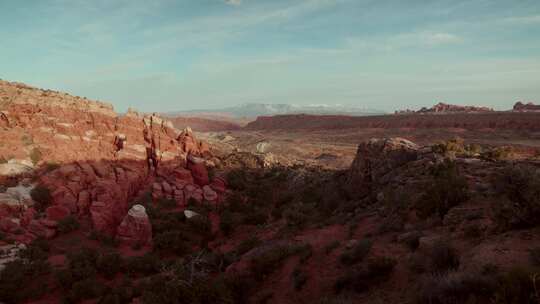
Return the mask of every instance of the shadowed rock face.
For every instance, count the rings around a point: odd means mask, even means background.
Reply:
[[[417,160],[419,153],[419,147],[414,143],[402,138],[385,138],[383,139],[371,139],[370,141],[362,143],[358,146],[357,154],[353,162],[349,171],[349,177],[350,183],[354,185],[360,190],[364,190],[368,193],[372,186],[380,183],[384,183],[388,176],[392,171],[409,162]]]

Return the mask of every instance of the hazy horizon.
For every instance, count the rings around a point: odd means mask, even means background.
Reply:
[[[161,112],[223,108],[248,103],[293,104],[306,105],[321,104],[353,106],[391,112],[398,109],[429,107],[438,102],[465,105],[489,106],[499,110],[509,109],[517,100],[540,102],[540,2],[535,0],[515,1],[494,0],[444,1],[424,1],[302,0],[195,0],[187,1],[97,0],[93,1],[71,0],[20,1],[6,0],[0,2],[0,39],[2,46],[0,79],[22,82],[46,89],[53,89],[112,103],[120,113],[131,107],[147,112]]]

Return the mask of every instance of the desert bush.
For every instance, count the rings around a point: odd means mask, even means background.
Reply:
[[[413,252],[417,250],[420,244],[419,240],[422,235],[422,233],[417,231],[416,232],[412,232],[406,235],[403,240],[403,243]]]
[[[103,294],[106,289],[105,285],[97,280],[96,278],[88,278],[81,281],[75,282],[72,286],[71,290],[64,296],[63,303],[76,303],[87,299],[91,299],[99,297]]]
[[[332,297],[326,297],[317,302],[319,304],[352,304],[353,302],[353,301],[349,299],[342,296],[334,296]]]
[[[30,152],[29,156],[34,166],[38,164],[41,161],[42,157],[42,152],[37,148],[33,148]]]
[[[99,273],[103,274],[107,278],[112,278],[115,274],[119,272],[122,266],[122,259],[120,255],[116,252],[102,252],[98,257],[96,263],[96,267]]]
[[[349,270],[342,276],[337,279],[334,286],[335,290],[339,292],[345,289],[353,290],[358,292],[362,292],[369,289],[372,285],[378,284],[388,279],[388,278],[392,273],[397,262],[393,259],[388,257],[377,257],[368,261],[367,267],[355,268]]]
[[[15,261],[6,263],[4,268],[0,272],[0,302],[7,303],[16,303],[25,302],[29,300],[38,298],[47,292],[47,282],[38,279],[39,277],[44,276],[50,273],[51,267],[47,260],[49,248],[48,243],[41,239],[37,239],[28,245],[27,248],[19,252],[18,257]]]
[[[234,230],[236,223],[234,222],[233,213],[227,210],[221,214],[220,219],[220,230],[222,231],[225,236],[229,236]]]
[[[44,169],[46,173],[48,173],[53,171],[61,167],[60,166],[58,163],[51,162],[49,162],[45,164],[45,169]]]
[[[425,186],[425,192],[417,202],[416,207],[418,211],[418,215],[425,218],[437,213],[442,218],[453,207],[469,199],[468,186],[466,179],[460,175],[459,170],[455,162],[447,160],[445,162],[435,167],[434,168],[431,173],[432,178]]]
[[[0,156],[0,164],[4,164],[8,162],[8,161],[4,156]]]
[[[68,264],[68,268],[74,281],[76,282],[84,280],[90,278],[94,277],[97,273],[96,265],[98,257],[98,254],[96,250],[88,248],[82,248],[79,250],[74,252],[70,252],[67,254]]]
[[[238,170],[233,170],[229,171],[226,177],[228,186],[232,189],[237,190],[244,190],[247,188],[248,184],[248,180],[247,175],[245,171],[241,169],[236,169]]]
[[[335,240],[325,246],[324,249],[324,250],[327,255],[329,254],[340,246],[340,242],[337,240]]]
[[[389,257],[377,257],[372,259],[368,260],[368,271],[371,277],[386,277],[392,272],[398,262],[394,259]]]
[[[531,166],[523,165],[512,165],[507,167],[495,181],[496,190],[505,197],[494,205],[495,220],[501,230],[527,228],[537,226],[540,222],[540,169]]]
[[[496,147],[482,153],[481,156],[484,159],[495,161],[498,161],[510,159],[513,157],[515,152],[513,148],[509,146],[504,146],[500,147]]]
[[[540,296],[537,285],[540,278],[539,272],[532,272],[534,271],[518,268],[513,268],[508,272],[498,277],[498,284],[493,299],[493,303],[500,304],[512,304],[516,303],[531,304],[536,304],[540,302]]]
[[[205,216],[199,215],[201,216],[196,216],[189,219],[187,219],[187,222],[192,231],[199,234],[204,236],[208,236],[211,232],[211,222],[209,218]]]
[[[61,233],[66,233],[77,230],[80,226],[80,225],[76,217],[72,215],[70,215],[58,221],[58,225],[57,230]]]
[[[430,258],[431,262],[432,270],[437,273],[445,272],[458,269],[460,262],[460,258],[458,253],[456,249],[446,242],[441,241],[434,244],[430,252]]]
[[[36,280],[37,277],[44,273],[36,273],[33,268],[32,265],[21,259],[6,263],[5,266],[0,272],[0,301],[3,303],[23,303],[29,300],[38,298],[47,292],[47,286],[45,282]]]
[[[351,265],[362,261],[368,254],[372,246],[372,242],[367,239],[362,239],[353,247],[344,251],[339,258],[340,262],[345,265]]]
[[[123,268],[129,275],[133,276],[139,274],[145,276],[151,275],[157,273],[160,269],[162,265],[161,259],[155,255],[151,254],[145,254],[145,255],[126,258],[123,264]]]
[[[289,227],[297,228],[301,228],[304,227],[308,220],[308,216],[306,214],[295,208],[291,208],[286,210],[283,212],[283,217],[285,218],[286,222]]]
[[[250,269],[252,274],[256,280],[262,280],[266,276],[273,272],[284,260],[290,256],[301,253],[302,254],[309,250],[305,245],[281,245],[270,249],[260,254],[253,257],[250,262]]]
[[[254,208],[249,211],[251,212],[246,213],[243,218],[242,223],[248,225],[262,225],[266,223],[268,216],[264,209]]]
[[[296,291],[301,290],[303,286],[304,286],[308,279],[308,278],[307,274],[302,271],[299,267],[296,267],[293,271],[291,275],[292,276],[293,286]]]
[[[258,246],[262,243],[261,240],[256,237],[252,237],[242,241],[237,247],[236,249],[236,253],[240,256],[246,253],[252,249],[257,247]]]
[[[35,207],[38,211],[44,211],[49,204],[51,203],[52,199],[51,192],[46,186],[42,185],[38,185],[32,189],[30,193],[32,200],[36,202]]]
[[[469,224],[471,225],[467,225],[464,229],[464,236],[469,239],[477,239],[483,236],[483,231],[481,227],[477,224]]]
[[[432,146],[432,151],[435,153],[441,154],[449,156],[453,156],[457,154],[462,154],[465,152],[465,148],[463,139],[462,139],[458,137],[455,138],[447,141],[441,142]]]
[[[174,199],[160,198],[157,203],[157,205],[163,208],[168,209],[172,209],[176,207],[177,205],[176,201]]]
[[[176,231],[170,231],[158,234],[154,238],[154,250],[161,252],[168,252],[173,253],[177,255],[183,255],[187,254],[192,250],[188,244],[189,240],[183,232],[174,230]]]
[[[26,134],[22,136],[21,139],[22,144],[26,146],[32,145],[34,142],[32,136]]]
[[[456,272],[452,271],[447,273],[426,275],[421,282],[417,302],[420,304],[441,304],[474,303],[487,303],[496,287],[496,280],[490,277],[474,273]]]
[[[141,298],[143,303],[161,304],[205,303],[228,304],[234,303],[234,296],[226,280],[221,277],[214,279],[204,275],[191,277],[189,274],[175,272],[171,274],[162,274],[154,276],[142,281],[139,287],[143,293]]]
[[[540,267],[540,247],[538,247],[530,249],[529,254],[530,259],[531,263],[532,264],[537,267]]]

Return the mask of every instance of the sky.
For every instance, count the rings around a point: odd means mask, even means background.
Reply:
[[[246,103],[270,103],[346,105],[388,111],[432,105],[440,101],[455,104],[489,106],[506,110],[519,100],[540,102],[540,0],[212,0],[0,0],[0,78],[112,103],[120,113],[130,107],[149,112],[220,108]]]

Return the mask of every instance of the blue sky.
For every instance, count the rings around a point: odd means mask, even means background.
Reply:
[[[118,111],[124,111],[130,106],[143,111],[165,111],[223,107],[247,102],[352,105],[389,111],[433,105],[437,100],[456,104],[485,105],[507,110],[517,100],[540,102],[540,1],[534,0],[178,0],[0,0],[0,78],[63,91],[113,103]]]

